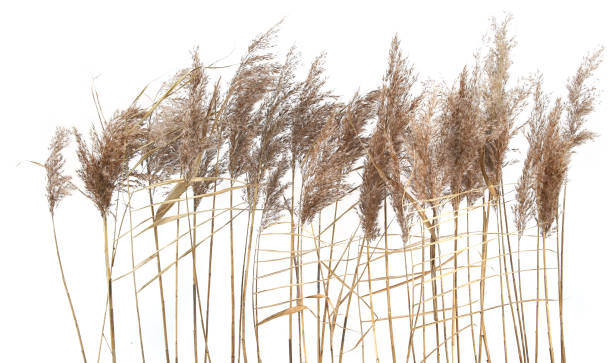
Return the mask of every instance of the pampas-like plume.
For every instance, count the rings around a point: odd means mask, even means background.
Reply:
[[[263,182],[275,181],[280,182],[282,175],[275,177],[270,177],[280,170],[286,170],[282,165],[285,161],[287,149],[289,145],[287,127],[291,119],[291,112],[295,106],[294,99],[298,88],[294,80],[298,59],[295,48],[291,48],[285,58],[284,64],[279,67],[271,85],[271,89],[266,95],[252,117],[253,122],[252,126],[257,133],[257,138],[250,152],[246,171],[248,184],[246,191],[247,201],[256,205],[260,193],[268,193],[282,185],[273,186],[263,186]]]
[[[406,211],[407,207],[404,184],[402,180],[402,172],[410,169],[402,164],[406,151],[406,147],[402,136],[407,132],[408,126],[416,116],[416,111],[422,99],[422,95],[413,96],[411,92],[416,81],[416,76],[413,68],[402,55],[400,48],[400,42],[397,35],[393,38],[389,53],[388,68],[383,80],[378,111],[378,121],[381,127],[376,130],[380,129],[386,142],[387,154],[387,161],[380,166],[390,178],[386,178],[388,193],[391,197],[392,205],[402,232],[402,238],[405,243],[408,239],[409,229],[406,217]]]
[[[131,158],[142,143],[142,126],[144,112],[132,105],[126,110],[115,114],[110,121],[105,122],[99,133],[92,128],[90,134],[92,146],[88,147],[78,131],[74,129],[77,145],[77,155],[82,167],[76,171],[84,183],[86,196],[94,202],[103,220],[104,244],[110,328],[112,361],[116,363],[115,335],[111,267],[108,244],[107,218],[113,194],[120,186],[122,181],[126,176],[127,166]]]
[[[256,120],[253,114],[255,107],[271,88],[274,78],[278,71],[278,65],[273,61],[275,56],[271,53],[272,43],[278,31],[278,25],[259,36],[251,43],[246,54],[241,60],[239,67],[230,84],[228,91],[230,98],[223,114],[222,119],[225,124],[225,138],[229,144],[228,155],[228,171],[231,177],[235,178],[243,174],[250,163],[249,159],[250,151],[257,134]]]
[[[410,173],[411,183],[411,189],[417,199],[436,211],[441,207],[439,199],[445,191],[447,176],[444,166],[444,151],[445,147],[442,143],[440,125],[438,121],[441,111],[442,94],[436,85],[426,85],[427,88],[423,104],[418,113],[409,126],[409,131],[406,135],[406,143],[409,149],[406,154],[407,161],[411,167]]]
[[[543,128],[540,159],[535,166],[535,193],[537,204],[537,214],[538,222],[544,234],[548,234],[550,230],[551,226],[557,215],[558,202],[558,198],[569,164],[568,149],[567,140],[564,139],[560,124],[563,108],[561,100],[557,99],[551,110],[547,116],[546,122]]]
[[[112,195],[120,185],[125,176],[126,166],[130,159],[141,145],[143,135],[142,126],[144,112],[139,108],[132,106],[124,111],[118,112],[108,121],[103,124],[103,128],[98,133],[93,127],[90,132],[91,145],[87,146],[81,135],[77,130],[73,129],[77,144],[77,155],[81,165],[76,173],[84,183],[86,197],[92,200],[103,217],[107,216],[111,203]]]
[[[86,356],[84,350],[80,329],[69,290],[67,284],[62,263],[56,232],[54,215],[55,209],[61,200],[70,194],[75,187],[71,182],[71,177],[63,174],[63,169],[65,162],[62,152],[69,142],[69,137],[70,131],[62,127],[57,127],[54,135],[49,146],[50,153],[44,165],[47,173],[47,197],[53,228],[53,234],[60,273],[67,298],[75,326],[84,363],[87,363]]]
[[[473,183],[474,179],[469,173],[479,169],[479,154],[484,145],[485,139],[484,119],[480,107],[479,71],[477,67],[470,73],[465,66],[459,77],[457,88],[450,91],[444,105],[444,110],[440,119],[441,143],[445,146],[443,150],[446,170],[451,194],[453,194],[452,205],[456,211],[460,202],[465,196],[462,192],[473,189],[475,185],[468,185]]]
[[[309,223],[315,215],[329,205],[345,196],[352,187],[346,179],[354,164],[364,153],[363,145],[367,144],[367,139],[362,135],[368,122],[375,114],[378,96],[378,92],[374,91],[362,96],[356,94],[350,102],[342,108],[338,105],[338,110],[333,111],[328,117],[326,122],[304,160],[302,171],[304,184],[299,208],[300,220],[301,225]]]
[[[64,197],[69,196],[75,188],[71,181],[71,177],[63,174],[63,169],[65,162],[62,152],[69,142],[69,130],[62,127],[57,127],[53,138],[49,146],[50,153],[44,165],[47,175],[47,181],[46,192],[48,203],[50,213],[53,215],[56,207]]]
[[[546,122],[542,127],[541,144],[534,146],[541,149],[533,151],[539,159],[534,162],[535,186],[535,195],[537,207],[537,216],[538,222],[544,234],[550,233],[552,224],[557,217],[559,196],[562,186],[566,179],[572,153],[576,147],[595,137],[594,133],[583,128],[586,118],[593,110],[597,95],[596,89],[587,83],[601,62],[602,48],[585,57],[574,76],[569,79],[567,87],[568,93],[568,98],[565,105],[558,99],[547,117]],[[561,121],[564,110],[566,114],[565,123]]]
[[[405,188],[402,179],[402,171],[409,173],[410,166],[405,163],[406,145],[404,141],[410,124],[416,116],[416,111],[423,96],[413,96],[411,92],[416,79],[413,68],[401,54],[399,38],[395,36],[392,41],[388,61],[388,67],[383,79],[383,84],[379,94],[376,128],[370,142],[369,151],[364,170],[360,208],[361,221],[367,238],[373,238],[377,231],[377,215],[385,197],[389,194],[392,199],[392,204],[402,231],[402,237],[405,242],[408,236],[407,220],[405,216],[406,208]]]
[[[386,192],[385,181],[380,174],[378,165],[385,165],[386,158],[386,141],[382,132],[378,127],[369,141],[368,150],[368,155],[365,162],[360,190],[359,215],[364,233],[365,240],[370,241],[374,239],[379,233],[378,220],[379,211],[386,196]]]
[[[323,76],[324,68],[325,54],[320,54],[312,63],[306,79],[299,84],[296,94],[296,103],[295,107],[292,111],[292,116],[290,120],[290,151],[294,163],[301,163],[318,136],[335,105],[330,100],[334,98],[329,91],[324,90],[326,80]]]
[[[509,74],[509,69],[512,63],[510,54],[515,45],[515,41],[508,34],[508,27],[511,17],[507,16],[500,24],[493,20],[492,29],[494,34],[485,63],[484,69],[486,77],[484,84],[483,96],[486,127],[486,144],[482,152],[482,173],[489,187],[497,191],[502,177],[502,169],[506,162],[506,156],[511,138],[520,130],[514,124],[518,115],[525,106],[525,100],[528,95],[527,90],[520,84],[512,88],[508,88]]]
[[[522,236],[529,220],[533,217],[535,210],[535,197],[534,192],[535,182],[534,167],[540,158],[543,145],[542,144],[543,127],[545,123],[546,111],[549,102],[547,96],[543,94],[542,85],[542,76],[538,75],[534,80],[533,103],[533,108],[528,123],[528,127],[525,136],[529,144],[529,148],[525,158],[522,173],[516,188],[516,203],[512,207],[512,211],[514,215],[514,222],[517,229],[518,237]]]
[[[210,132],[209,128],[210,118],[209,96],[207,92],[208,79],[199,56],[199,51],[197,47],[192,53],[192,67],[178,72],[175,78],[180,79],[184,78],[184,86],[175,93],[164,108],[164,120],[167,137],[172,137],[169,131],[177,130],[178,134],[176,149],[182,176],[188,181],[197,174],[204,152],[209,148],[216,147],[210,143],[208,137]]]

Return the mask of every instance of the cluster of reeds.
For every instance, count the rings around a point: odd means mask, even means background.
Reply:
[[[563,260],[565,203],[559,204],[573,151],[595,135],[584,127],[598,96],[590,80],[601,61],[601,49],[587,56],[567,84],[567,96],[550,102],[539,73],[527,80],[510,80],[511,53],[515,43],[508,33],[509,18],[494,24],[484,53],[477,56],[474,65],[464,65],[451,87],[433,81],[419,82],[415,68],[402,53],[399,38],[393,38],[380,88],[342,100],[326,84],[324,54],[314,59],[304,79],[295,75],[300,61],[295,47],[279,58],[275,49],[276,26],[254,39],[228,84],[211,81],[215,67],[202,64],[198,48],[192,52],[192,65],[165,82],[151,106],[141,106],[140,94],[129,107],[91,130],[88,141],[76,130],[79,188],[63,172],[63,151],[70,139],[70,131],[58,127],[47,163],[47,196],[52,219],[59,202],[76,188],[93,202],[102,217],[109,330],[102,328],[98,350],[99,361],[103,336],[109,336],[112,361],[117,362],[116,333],[121,331],[114,317],[113,286],[131,275],[137,315],[142,360],[147,359],[142,335],[139,293],[149,285],[158,283],[165,359],[179,361],[180,321],[191,320],[194,361],[266,361],[266,353],[280,350],[277,341],[284,335],[288,343],[282,361],[355,361],[360,349],[362,361],[442,361],[538,361],[540,301],[545,305],[549,358],[554,362],[556,349],[565,362],[563,323]],[[515,188],[503,183],[513,138],[522,131],[528,144],[522,173]],[[179,314],[179,261],[190,254],[191,315]],[[113,273],[117,246],[130,238],[131,268],[125,273]],[[136,264],[133,240],[151,237],[154,243],[148,257]],[[232,301],[226,320],[229,328],[210,323],[211,312]],[[55,239],[61,273],[85,362],[86,356]],[[208,341],[218,334],[226,334],[228,357]],[[136,273],[155,263],[154,274],[138,287]],[[211,291],[211,281],[229,275],[227,291]],[[174,288],[174,317],[168,310],[168,284]],[[227,251],[228,261],[215,260],[213,245]],[[550,289],[550,271],[556,271],[557,293]],[[163,251],[174,244],[174,254],[163,259]],[[511,208],[515,229],[508,223],[507,204]],[[557,249],[545,244],[556,234]],[[558,302],[558,319],[552,316],[554,300]],[[275,333],[272,339],[261,338],[263,331]],[[540,275],[544,282],[544,297],[540,297]],[[211,216],[203,221],[198,219],[205,211]],[[109,219],[115,226],[109,237]],[[208,252],[197,248],[208,243]],[[189,243],[181,252],[181,240]]]

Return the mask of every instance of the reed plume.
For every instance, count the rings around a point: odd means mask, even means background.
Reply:
[[[474,361],[492,360],[488,342],[503,335],[504,358],[509,361],[505,316],[510,308],[519,362],[530,361],[521,279],[521,242],[534,218],[538,231],[535,298],[535,356],[538,360],[540,272],[543,276],[550,361],[555,361],[547,269],[551,252],[557,256],[561,362],[566,361],[563,322],[563,216],[559,218],[559,192],[567,183],[570,160],[577,147],[596,137],[585,125],[600,95],[591,80],[601,62],[602,48],[587,55],[567,84],[567,97],[552,99],[544,91],[542,75],[511,85],[511,55],[516,43],[509,33],[510,16],[500,22],[494,21],[484,57],[478,55],[474,66],[464,66],[451,86],[429,80],[418,84],[415,68],[403,54],[397,35],[392,40],[380,86],[341,102],[328,88],[324,53],[314,58],[303,79],[296,77],[300,55],[292,46],[282,59],[276,54],[275,43],[279,24],[255,38],[240,60],[229,83],[210,82],[215,67],[205,67],[196,47],[191,54],[191,63],[164,83],[150,108],[143,110],[133,104],[90,131],[90,142],[74,129],[84,195],[93,201],[103,220],[108,307],[112,361],[116,362],[113,281],[132,275],[143,362],[145,357],[138,301],[140,291],[158,280],[166,362],[170,362],[163,276],[170,268],[175,267],[175,361],[179,358],[178,261],[191,254],[191,287],[194,361],[201,359],[199,323],[204,337],[204,363],[220,359],[223,348],[211,356],[208,339],[218,333],[208,316],[216,307],[216,293],[212,292],[215,234],[229,224],[229,292],[231,299],[230,362],[250,359],[250,338],[253,333],[258,362],[263,362],[259,326],[277,318],[288,319],[288,362],[294,362],[294,333],[298,333],[296,357],[305,362],[316,346],[317,362],[321,362],[328,343],[331,361],[349,359],[349,352],[361,345],[363,361],[367,361],[365,342],[373,337],[372,356],[397,362],[397,319],[408,318],[409,335],[406,361],[417,360],[417,350],[422,350],[422,359],[458,362],[466,356],[461,331],[471,329]],[[49,148],[50,154],[44,166],[47,173],[46,195],[52,220],[58,262],[85,361],[79,327],[60,260],[54,217],[58,204],[76,188],[64,173],[63,150],[69,142],[69,130],[58,128]],[[513,199],[506,200],[502,174],[510,159],[511,141],[522,130],[529,145]],[[248,216],[238,232],[244,238],[239,307],[236,315],[234,241],[235,189],[243,189],[242,197]],[[132,244],[132,271],[112,279],[115,246],[109,252],[108,215],[115,218],[114,245],[128,234]],[[197,270],[197,245],[209,244],[205,315],[202,307]],[[133,198],[140,190],[148,192],[150,217],[132,225]],[[148,235],[152,229],[156,250],[136,265],[133,238]],[[158,273],[137,291],[135,272],[156,259]],[[229,221],[215,230],[220,214],[216,198],[228,191],[229,195]],[[123,189],[127,191],[130,231],[122,233],[122,220],[118,212]],[[176,220],[176,239],[162,245],[158,227]],[[519,250],[513,250],[505,203],[511,204]],[[482,238],[480,257],[471,263],[470,235]],[[351,218],[355,228],[350,238],[337,237],[337,227]],[[160,253],[175,242],[175,261],[162,267]],[[491,329],[484,321],[496,308],[500,313],[502,329]],[[482,208],[481,229],[470,233],[470,213]],[[209,196],[211,218],[198,224],[198,209]],[[484,283],[492,277],[500,278],[498,295],[492,298]],[[420,217],[421,240],[411,237],[413,215]],[[391,298],[401,293],[407,298],[407,316]],[[497,255],[489,256],[488,247],[491,234],[498,238]],[[179,241],[188,233],[191,248],[179,255]],[[358,200],[344,211],[338,209],[358,189]],[[280,306],[285,307],[261,320],[261,310]],[[334,203],[333,219],[326,228],[323,217]],[[491,258],[499,261],[499,273],[489,274]],[[530,97],[531,108],[523,125],[519,121]],[[374,306],[378,292],[386,295],[386,305]],[[546,245],[557,230],[557,252]],[[466,217],[465,233],[459,233],[460,210]],[[281,257],[262,259],[259,251],[279,253]],[[207,222],[211,233],[204,238],[196,236]],[[181,235],[180,222],[186,214],[189,230]],[[380,340],[380,323],[388,330],[388,339]],[[479,283],[480,293],[473,301],[471,288]],[[177,216],[163,218],[175,203]],[[399,273],[398,256],[403,253],[404,272]],[[287,228],[286,233],[266,232],[272,227]],[[275,301],[261,299],[275,293],[283,297]],[[395,216],[399,234],[388,228]],[[277,245],[272,249],[259,248],[269,240]],[[497,234],[488,232],[493,215]],[[246,331],[251,319],[247,306],[251,307],[253,331]],[[305,320],[305,310],[313,314],[315,321]],[[469,301],[459,300],[466,288]],[[444,305],[452,293],[452,308]],[[443,286],[452,276],[453,288]],[[154,198],[165,193],[161,204]],[[474,267],[481,272],[472,280]],[[226,180],[230,187],[218,191]],[[465,270],[468,281],[459,281]],[[369,321],[360,314],[365,307]],[[309,339],[316,322],[316,336]],[[541,267],[539,238],[543,248]],[[389,216],[388,201],[395,215]],[[466,248],[459,245],[465,236]],[[340,327],[341,337],[333,335]]]
[[[375,114],[375,106],[378,96],[376,91],[363,95],[354,95],[352,100],[345,106],[337,105],[337,109],[332,111],[327,117],[327,121],[309,150],[302,169],[303,187],[299,211],[301,224],[303,225],[311,222],[315,215],[334,202],[343,198],[354,187],[346,180],[356,161],[364,155],[364,145],[368,144],[364,132],[368,121],[372,119]]]
[[[55,224],[55,210],[60,202],[66,197],[70,195],[75,188],[71,181],[71,177],[64,174],[65,159],[62,153],[70,140],[70,131],[62,127],[57,127],[54,135],[49,146],[50,153],[44,165],[46,170],[47,178],[46,193],[50,215],[52,220],[53,233],[57,258],[63,285],[71,311],[81,350],[83,361],[87,362],[79,326],[71,297],[68,289],[58,245]]]
[[[84,185],[84,193],[95,205],[104,219],[108,214],[113,194],[119,188],[126,177],[126,165],[141,145],[143,133],[142,127],[144,111],[132,105],[126,110],[115,113],[111,120],[103,123],[102,128],[98,133],[93,127],[90,131],[90,146],[87,145],[82,136],[75,128],[73,132],[77,143],[77,155],[81,165],[77,172]]]
[[[483,175],[491,191],[497,194],[502,177],[502,169],[506,164],[506,160],[509,149],[510,140],[517,134],[519,127],[515,127],[516,119],[525,106],[525,100],[529,91],[520,83],[512,88],[508,86],[510,76],[509,69],[512,64],[511,53],[516,44],[513,38],[508,36],[508,27],[512,17],[508,16],[498,24],[494,18],[491,26],[493,34],[485,60],[484,69],[485,77],[483,87],[483,104],[484,110],[486,143],[481,153],[482,164],[481,166]]]
[[[236,356],[235,343],[236,339],[235,324],[235,315],[236,305],[235,298],[234,265],[233,188],[235,180],[245,173],[250,163],[249,159],[250,151],[257,135],[252,114],[256,106],[262,99],[271,86],[274,75],[277,71],[277,66],[273,61],[275,56],[271,53],[273,46],[273,42],[278,32],[278,24],[256,37],[249,46],[247,52],[242,58],[237,70],[230,83],[227,99],[227,107],[223,109],[221,117],[223,125],[223,137],[227,144],[227,151],[224,157],[230,178],[230,291],[232,303],[231,330],[231,362],[235,362]]]
[[[457,330],[459,325],[458,312],[457,274],[458,264],[457,260],[458,242],[458,230],[459,206],[462,199],[466,197],[466,187],[474,188],[467,184],[472,183],[473,177],[467,174],[478,169],[478,156],[484,145],[485,140],[484,123],[480,106],[479,70],[476,66],[470,76],[465,66],[459,77],[457,88],[450,91],[445,101],[440,119],[441,139],[443,146],[445,172],[447,176],[451,195],[451,203],[454,215],[454,250],[453,295],[452,347],[453,361],[457,359],[455,355],[460,356]],[[454,350],[457,345],[457,352]]]
[[[413,95],[413,89],[417,78],[414,69],[403,56],[400,47],[400,42],[397,35],[393,38],[388,58],[388,67],[383,79],[383,85],[381,89],[377,115],[381,131],[386,142],[387,154],[387,161],[382,164],[389,178],[386,178],[388,193],[390,197],[402,235],[402,240],[407,243],[409,231],[406,214],[407,206],[405,185],[407,181],[402,181],[402,171],[407,171],[411,168],[406,163],[407,144],[405,145],[403,136],[408,130],[410,124],[416,116],[417,110],[422,100],[422,95]]]
[[[128,163],[142,143],[142,127],[144,112],[135,106],[131,106],[127,109],[116,113],[110,120],[103,123],[102,128],[98,133],[93,127],[90,132],[90,146],[87,145],[78,131],[73,129],[77,144],[77,155],[81,165],[77,172],[84,185],[84,193],[96,206],[103,220],[104,238],[104,251],[105,257],[110,328],[112,361],[116,361],[114,312],[113,307],[111,269],[111,263],[109,258],[108,243],[107,218],[113,195],[127,176],[126,172]]]

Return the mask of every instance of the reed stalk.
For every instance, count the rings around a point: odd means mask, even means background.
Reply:
[[[390,339],[391,345],[391,350],[393,362],[396,363],[396,358],[394,337],[393,332],[393,321],[391,303],[391,299],[389,283],[389,258],[388,239],[387,206],[387,202],[385,197],[384,204],[384,236],[385,250],[384,254],[385,262],[385,278],[387,301],[387,311],[389,330]]]
[[[156,223],[152,190],[149,184],[148,193],[150,205],[151,218],[153,222],[153,231],[156,254],[156,259],[158,278],[160,298],[162,319],[163,330],[164,336],[165,354],[166,362],[170,363],[169,347],[168,342],[168,337],[167,324],[165,302],[162,276],[161,273],[161,263],[159,253],[159,242],[158,231]]]
[[[128,203],[127,208],[129,209],[130,237],[131,262],[132,270],[132,277],[133,287],[135,302],[139,337],[139,341],[141,353],[142,362],[145,363],[145,357],[144,346],[142,336],[142,331],[139,301],[136,284],[136,280],[134,254],[133,232],[132,209],[131,203],[132,195],[128,187]]]
[[[104,251],[105,256],[106,274],[107,284],[108,302],[109,320],[110,328],[111,348],[112,362],[116,363],[117,359],[116,358],[115,333],[114,311],[113,304],[112,285],[111,270],[109,258],[108,243],[107,216],[103,215]]]
[[[547,279],[547,263],[546,257],[547,253],[546,246],[546,235],[543,231],[542,236],[543,264],[544,289],[545,297],[545,308],[546,312],[547,328],[549,348],[550,361],[553,363],[555,362],[554,353],[554,347],[552,339],[551,326],[550,312],[549,305],[548,284]]]
[[[561,238],[559,260],[559,279],[558,283],[559,305],[559,313],[560,335],[561,363],[566,363],[565,342],[564,334],[563,313],[563,281],[564,259],[564,246],[565,226],[566,204],[566,199],[567,183],[564,187],[562,207],[561,230]]]
[[[51,213],[52,227],[56,252],[59,267],[63,285],[70,308],[78,338],[83,360],[86,363],[87,361],[82,340],[80,329],[77,319],[73,304],[67,285],[64,272],[60,254],[58,244],[56,232],[54,214],[52,210]]]
[[[233,211],[234,207],[233,202],[233,190],[234,178],[230,182],[230,194],[229,198],[230,208],[229,213],[230,211],[230,283],[231,305],[231,363],[234,363],[236,358],[235,345],[236,338],[235,335],[235,310],[236,306],[235,299],[235,288],[234,275],[235,271],[234,258],[234,241],[233,218]]]

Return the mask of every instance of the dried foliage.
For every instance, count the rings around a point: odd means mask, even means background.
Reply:
[[[510,54],[515,45],[515,41],[508,34],[508,27],[511,17],[506,17],[499,25],[494,19],[492,26],[493,35],[484,67],[485,77],[483,89],[483,105],[484,109],[486,144],[482,152],[482,156],[484,167],[482,171],[489,185],[498,189],[502,176],[502,169],[505,165],[507,153],[509,149],[510,140],[515,136],[519,129],[515,124],[516,119],[525,106],[525,100],[528,95],[526,88],[521,84],[511,88],[507,86],[510,78],[509,69],[512,63]]]
[[[507,354],[506,321],[513,322],[518,356],[529,362],[519,262],[519,287],[510,288],[515,271],[512,248],[512,234],[503,223],[506,207],[482,208],[482,230],[474,232],[483,238],[481,260],[470,261],[474,246],[459,246],[463,237],[471,237],[469,219],[465,235],[459,232],[459,210],[469,216],[474,203],[488,186],[492,197],[504,198],[500,184],[513,137],[522,127],[519,122],[530,92],[532,107],[523,131],[529,145],[511,206],[519,242],[532,218],[536,220],[543,235],[550,235],[558,217],[559,197],[574,149],[595,137],[585,126],[599,95],[590,80],[601,62],[602,48],[587,56],[567,85],[567,99],[551,101],[544,91],[542,76],[538,74],[527,84],[510,85],[511,52],[516,43],[508,34],[509,17],[498,23],[493,21],[487,56],[472,67],[465,66],[451,87],[432,81],[418,83],[414,67],[402,53],[398,37],[393,37],[380,87],[341,103],[327,87],[323,54],[315,58],[303,80],[295,77],[300,57],[293,46],[281,60],[273,51],[279,24],[254,39],[228,84],[211,84],[197,48],[193,51],[191,67],[179,71],[160,88],[164,95],[147,112],[133,105],[90,131],[90,144],[74,128],[83,190],[104,217],[106,257],[112,352],[115,357],[112,283],[157,259],[157,274],[134,294],[159,279],[161,303],[165,302],[161,276],[190,252],[193,259],[192,300],[196,320],[196,303],[201,304],[196,272],[196,237],[190,232],[191,248],[179,256],[182,213],[176,214],[176,260],[162,269],[160,251],[170,245],[157,243],[167,235],[157,231],[174,217],[162,218],[176,200],[187,200],[186,187],[192,186],[194,212],[213,187],[219,196],[229,190],[232,207],[226,224],[210,222],[211,234],[200,243],[210,243],[206,321],[200,310],[202,333],[194,319],[194,353],[200,337],[204,337],[206,359],[211,360],[213,346],[208,347],[209,319],[213,235],[229,223],[232,312],[232,359],[239,341],[238,354],[247,359],[246,306],[250,282],[258,357],[261,362],[258,326],[270,320],[297,313],[297,325],[289,321],[289,362],[312,348],[306,332],[312,325],[303,311],[310,310],[317,321],[317,359],[323,362],[324,338],[328,338],[333,361],[337,315],[344,315],[339,358],[342,362],[345,337],[363,344],[370,330],[363,330],[364,318],[360,311],[361,337],[353,327],[351,304],[369,309],[372,335],[376,344],[375,322],[383,316],[375,313],[373,294],[387,292],[387,317],[407,317],[410,334],[407,360],[416,359],[414,339],[422,339],[423,361],[435,351],[439,362],[442,344],[449,339],[453,358],[460,356],[459,331],[472,328],[474,355],[490,354],[484,327],[485,284],[488,262],[499,256],[501,312],[510,304],[511,316],[502,315],[504,345]],[[156,223],[148,226],[148,218],[128,231],[132,239],[153,227],[157,251],[137,265],[132,261],[132,271],[119,277],[112,276],[109,250],[106,218],[114,195],[133,183],[134,177],[147,186],[182,177],[156,216],[154,189],[148,189],[151,213]],[[69,130],[57,128],[45,166],[47,174],[47,197],[50,213],[75,187],[63,172],[65,161],[61,153],[69,141]],[[295,225],[295,216],[301,227],[311,223],[315,216],[359,188],[359,199],[333,222],[312,239]],[[388,196],[401,231],[403,249],[393,247],[395,235],[385,228],[385,249],[369,245],[380,233],[378,215]],[[473,300],[470,292],[470,324],[465,326],[466,318],[457,291],[478,282],[470,277],[470,268],[481,266],[479,311],[472,311]],[[234,235],[242,229],[245,236],[241,282],[239,333],[236,338],[236,307],[234,251]],[[281,220],[288,209],[291,214],[291,249],[260,247],[280,233],[261,233]],[[234,213],[233,188],[218,190],[217,185],[242,183],[249,212],[246,225],[234,221],[241,213]],[[336,235],[335,224],[355,207],[363,234],[357,228],[349,240]],[[391,312],[391,290],[406,284],[407,312]],[[432,238],[408,245],[412,215],[418,215],[423,234],[426,228]],[[258,294],[288,288],[290,299],[259,306]],[[500,245],[498,256],[487,256],[489,223],[497,227]],[[268,277],[282,278],[288,272],[291,280],[280,287],[268,287]],[[259,319],[259,310],[288,304],[288,308]],[[437,347],[432,351],[425,338],[435,327]],[[452,309],[452,337],[447,337],[446,313]],[[292,355],[294,326],[299,330],[299,348]],[[550,326],[547,279],[544,265],[547,322]],[[404,253],[404,270],[400,275],[395,256]],[[260,259],[260,251],[291,254]],[[384,280],[386,289],[372,291],[372,282]],[[275,269],[273,262],[289,260],[289,268]],[[384,257],[385,277],[374,276]],[[474,315],[480,314],[480,334],[475,334]],[[392,321],[388,322],[391,346],[395,358]],[[454,234],[447,234],[445,222],[453,220]],[[261,218],[253,252],[256,215]],[[113,245],[128,234],[118,229]],[[374,250],[364,263],[364,245]],[[453,290],[441,286],[453,275]],[[361,172],[361,184],[355,185],[350,178]],[[358,290],[361,283],[368,282],[369,294]],[[452,293],[452,307],[444,306],[448,292]],[[450,201],[454,218],[443,212]],[[351,244],[365,239],[357,253]],[[130,214],[141,209],[128,204]],[[439,324],[443,328],[444,342],[440,340]],[[431,283],[432,291],[426,293],[425,283]],[[423,329],[422,337],[415,338],[417,329]],[[562,291],[562,270],[557,281]],[[458,284],[466,272],[469,280]],[[296,193],[295,180],[303,185]],[[178,300],[178,267],[175,296]],[[344,245],[341,256],[335,246]],[[329,260],[321,253],[329,248]],[[138,154],[139,163],[129,163]],[[468,208],[461,209],[464,198]]]
[[[443,97],[438,86],[429,84],[427,88],[422,107],[418,110],[418,113],[409,126],[409,131],[405,137],[408,148],[406,155],[407,162],[411,167],[410,171],[411,189],[415,197],[423,204],[436,210],[441,207],[441,198],[445,192],[448,177],[445,166],[444,153],[445,148],[441,135],[441,125],[438,120],[441,116],[441,104]]]
[[[289,139],[288,128],[295,102],[295,98],[298,87],[295,81],[295,70],[299,59],[294,48],[291,48],[286,55],[284,63],[279,67],[271,85],[270,91],[263,99],[253,118],[253,126],[257,131],[257,140],[250,152],[249,163],[246,172],[246,177],[248,184],[246,191],[247,202],[256,205],[261,195],[264,202],[262,219],[266,222],[265,226],[277,220],[283,209],[283,203],[281,197],[288,185],[282,182],[283,177],[288,169],[289,164],[287,152],[289,147]]]
[[[363,134],[368,121],[374,116],[375,106],[378,96],[377,91],[361,96],[356,94],[346,106],[337,105],[337,109],[331,112],[325,124],[318,134],[304,161],[302,170],[303,182],[302,198],[300,204],[299,211],[301,224],[309,223],[315,215],[329,205],[342,198],[351,190],[352,186],[346,180],[356,161],[363,156],[367,140]]]
[[[270,52],[273,46],[272,42],[277,35],[278,27],[276,26],[258,36],[250,45],[246,55],[242,58],[237,70],[230,84],[228,92],[229,96],[228,106],[224,109],[222,119],[225,124],[224,130],[224,136],[228,144],[228,171],[231,177],[235,178],[243,174],[250,165],[249,155],[257,134],[257,120],[254,111],[257,104],[263,99],[273,86],[272,84],[279,67],[274,60],[274,55]]]
[[[324,67],[325,55],[321,54],[312,63],[309,71],[305,80],[299,83],[296,93],[296,103],[291,116],[289,126],[290,130],[290,150],[293,163],[302,163],[304,157],[315,141],[335,106],[331,92],[324,89],[326,80],[323,75],[325,70]],[[295,164],[291,166],[295,169]]]
[[[197,47],[192,53],[192,68],[179,71],[173,79],[179,80],[183,79],[182,87],[174,93],[164,108],[162,115],[166,138],[171,137],[176,138],[176,151],[181,175],[188,181],[197,174],[204,153],[207,149],[217,147],[208,137],[210,133],[212,106],[216,101],[210,98],[207,91],[208,79],[199,56],[199,51]],[[177,130],[178,135],[173,135],[170,130]]]
[[[71,177],[63,174],[64,170],[65,160],[62,154],[63,150],[68,144],[70,140],[70,131],[62,127],[57,127],[54,135],[49,146],[50,153],[44,165],[47,175],[47,181],[46,192],[50,214],[54,214],[55,209],[63,198],[70,195],[74,187],[71,181]]]
[[[406,216],[407,206],[405,195],[406,191],[405,187],[406,181],[402,180],[402,171],[409,171],[410,167],[401,161],[406,159],[407,145],[404,144],[405,139],[403,135],[410,131],[408,129],[416,116],[417,109],[422,99],[422,95],[413,96],[412,91],[416,81],[416,77],[413,66],[409,65],[406,58],[402,56],[399,39],[397,35],[393,38],[389,54],[387,71],[383,79],[378,115],[378,123],[376,132],[382,132],[386,145],[386,154],[382,163],[378,164],[382,171],[388,176],[385,180],[387,187],[387,193],[391,198],[391,203],[396,215],[402,234],[402,239],[406,242],[408,238],[409,230]]]
[[[549,102],[547,96],[543,94],[542,85],[542,76],[538,75],[534,80],[533,95],[533,104],[531,114],[528,123],[528,128],[525,136],[529,144],[529,148],[525,158],[522,173],[516,188],[516,203],[511,207],[514,215],[514,221],[519,238],[522,236],[529,220],[534,216],[535,210],[535,197],[534,192],[535,180],[534,167],[538,163],[543,147],[542,143],[543,127],[545,123],[546,111]]]
[[[142,128],[144,112],[139,108],[132,106],[124,111],[118,112],[108,121],[104,122],[102,129],[98,133],[93,126],[90,132],[90,147],[86,144],[81,135],[76,129],[73,130],[77,144],[77,154],[81,167],[77,170],[77,174],[84,183],[85,193],[94,203],[102,216],[106,216],[111,205],[112,196],[126,176],[127,166],[130,160],[141,145],[143,132]]]
[[[468,192],[478,188],[482,183],[482,176],[480,172],[479,155],[485,144],[485,124],[481,107],[480,80],[480,71],[477,66],[470,72],[465,66],[458,79],[458,85],[449,92],[444,103],[444,109],[440,119],[441,141],[444,146],[443,156],[451,194],[454,196],[451,201],[454,209],[458,209],[460,201],[469,194],[480,194]]]
[[[559,196],[562,186],[566,181],[569,165],[574,148],[594,138],[595,134],[583,128],[586,118],[592,111],[597,95],[595,88],[586,84],[589,80],[601,62],[602,49],[599,49],[586,57],[574,76],[569,79],[567,87],[568,92],[567,101],[565,105],[558,98],[543,124],[536,126],[541,128],[540,137],[533,141],[529,139],[530,147],[535,150],[529,152],[533,158],[534,189],[538,223],[544,234],[549,234],[553,223],[557,217],[559,204]],[[565,122],[561,121],[565,110]]]

